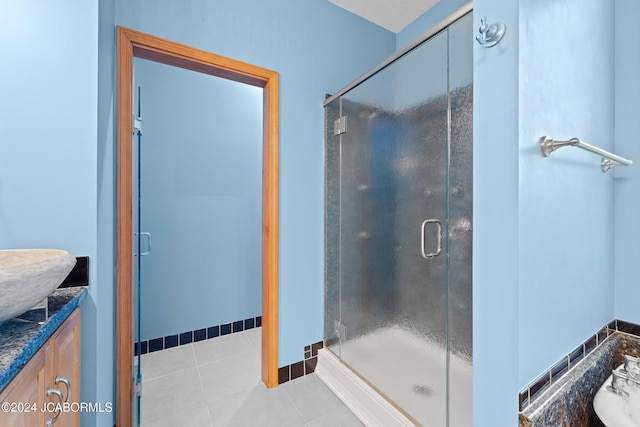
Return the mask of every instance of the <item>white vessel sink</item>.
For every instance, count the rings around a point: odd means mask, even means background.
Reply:
[[[607,387],[611,385],[613,376],[609,376],[607,380],[602,385],[593,400],[594,410],[602,422],[608,427],[640,427],[640,386],[631,386],[625,387],[626,395],[620,395],[608,390]],[[622,369],[622,365],[617,369]]]
[[[46,249],[23,249],[21,250],[0,250],[0,322],[16,317],[40,302],[59,286],[72,269],[76,262],[76,258],[64,250]]]

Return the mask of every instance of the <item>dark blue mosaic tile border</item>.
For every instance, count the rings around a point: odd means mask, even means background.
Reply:
[[[240,332],[262,326],[262,315],[254,318],[250,318],[225,324],[199,329],[147,340],[140,342],[139,345],[134,345],[134,356],[153,352],[214,338],[220,336]]]
[[[621,332],[633,335],[640,336],[640,326],[632,323],[614,319],[606,325],[600,330],[568,354],[546,371],[539,376],[519,393],[519,411],[521,412],[530,405],[554,383],[556,382],[581,360],[585,358],[611,335],[616,332]]]

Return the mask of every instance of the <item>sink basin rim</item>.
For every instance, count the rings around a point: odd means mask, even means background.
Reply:
[[[0,251],[0,323],[20,315],[41,301],[58,287],[75,265],[77,259],[67,251],[59,249],[6,249]]]

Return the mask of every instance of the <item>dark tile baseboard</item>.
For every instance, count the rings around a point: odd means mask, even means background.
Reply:
[[[549,370],[544,372],[533,381],[519,393],[519,411],[521,412],[529,406],[541,396],[550,386],[558,381],[566,374],[580,361],[601,345],[615,332],[622,332],[640,337],[640,325],[615,319],[611,321],[600,330],[552,366]]]
[[[257,317],[209,327],[156,338],[142,341],[138,345],[134,345],[134,356],[149,353],[195,342],[197,342],[251,329],[262,326],[262,316]]]
[[[283,366],[278,369],[278,383],[279,385],[284,383],[314,372],[317,364],[317,352],[324,346],[323,341],[319,341],[319,342],[306,346],[304,350],[304,360],[295,363],[290,365]]]

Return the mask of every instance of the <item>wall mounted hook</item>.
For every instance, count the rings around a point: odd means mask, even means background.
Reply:
[[[500,22],[491,25],[487,25],[486,20],[486,16],[481,19],[481,25],[479,29],[479,35],[475,38],[481,46],[488,48],[492,47],[498,43],[503,37],[506,31],[506,25]]]

